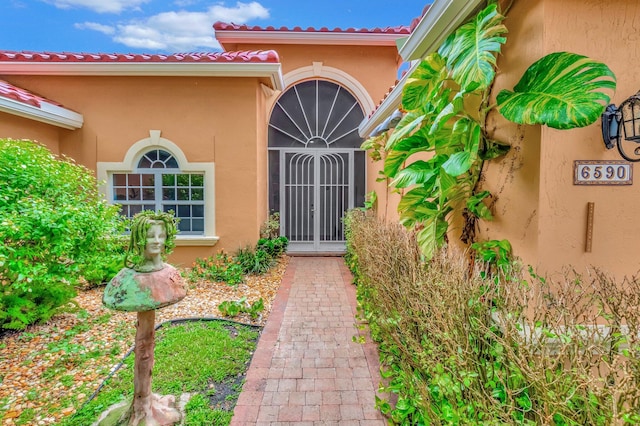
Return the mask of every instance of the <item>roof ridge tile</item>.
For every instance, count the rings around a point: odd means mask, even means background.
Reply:
[[[248,62],[255,63],[279,63],[279,56],[275,50],[258,50],[211,52],[192,52],[167,54],[151,53],[83,53],[61,52],[37,52],[0,50],[0,62],[34,62],[38,63],[47,62],[79,62],[92,63],[99,62],[103,63],[113,62],[124,63],[128,62],[137,63],[191,62],[213,63],[218,62],[222,63],[233,62],[244,63]]]
[[[344,29],[337,27],[330,29],[326,27],[317,28],[313,27],[308,27],[305,29],[299,26],[291,28],[284,26],[277,28],[270,26],[265,27],[255,26],[251,26],[244,24],[239,24],[229,23],[221,21],[217,21],[213,25],[214,30],[219,31],[246,31],[267,32],[271,31],[286,32],[320,32],[343,33],[357,33],[374,34],[378,33],[389,34],[410,34],[411,30],[411,26],[402,25],[398,26],[379,27],[371,28],[358,28],[351,27]]]

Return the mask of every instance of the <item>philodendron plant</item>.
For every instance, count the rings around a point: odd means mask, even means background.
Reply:
[[[485,120],[489,111],[495,107],[507,120],[522,124],[543,124],[560,130],[586,126],[596,121],[611,98],[605,91],[616,89],[615,76],[607,66],[583,56],[566,52],[551,53],[529,67],[512,91],[502,90],[497,97],[497,105],[489,105],[489,97],[496,71],[496,57],[506,40],[507,29],[502,23],[504,19],[496,4],[490,4],[473,19],[447,38],[438,51],[426,57],[409,77],[403,89],[402,108],[406,112],[384,145],[384,177],[391,180],[390,186],[407,191],[402,196],[398,207],[401,223],[417,231],[417,239],[426,259],[430,259],[436,248],[444,244],[452,211],[461,209],[468,223],[462,237],[463,241],[473,243],[473,228],[477,219],[492,220],[492,215],[484,200],[491,195],[488,191],[477,192],[476,187],[484,161],[503,156],[510,148],[507,144],[491,139],[487,134]],[[420,151],[433,153],[429,160],[406,161]],[[370,148],[380,143],[379,139],[365,141],[363,148]]]

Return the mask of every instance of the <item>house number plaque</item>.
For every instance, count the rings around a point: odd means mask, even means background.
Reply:
[[[574,160],[574,185],[633,185],[633,169],[631,163],[621,160],[600,161],[592,160]]]

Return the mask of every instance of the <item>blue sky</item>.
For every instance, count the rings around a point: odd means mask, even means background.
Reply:
[[[289,27],[367,28],[409,25],[412,19],[419,16],[429,0],[266,0],[251,1],[179,0],[0,0],[0,8],[3,24],[0,30],[0,50],[18,50],[68,52],[116,53],[169,53],[219,50],[212,25],[216,21],[262,26]]]

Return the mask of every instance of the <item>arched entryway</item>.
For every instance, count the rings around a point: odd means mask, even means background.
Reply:
[[[359,149],[362,141],[358,134],[357,129],[364,116],[360,104],[348,90],[334,82],[323,80],[308,80],[294,85],[284,92],[273,107],[269,123],[269,205],[271,212],[280,212],[281,222],[281,233],[289,238],[289,251],[294,252],[342,252],[345,248],[345,238],[342,218],[348,209],[363,205],[365,194],[365,152]]]

